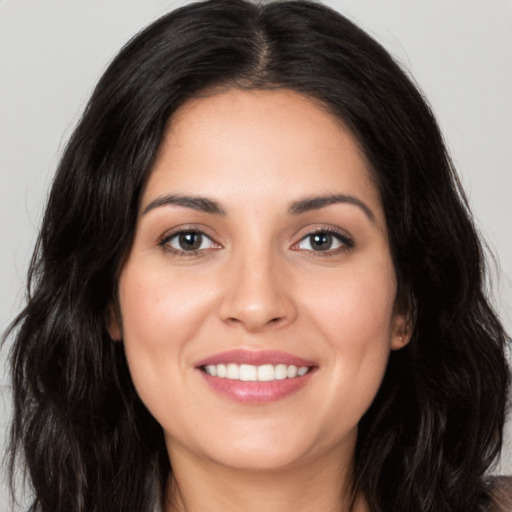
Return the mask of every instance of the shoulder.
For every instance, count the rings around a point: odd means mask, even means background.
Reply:
[[[496,476],[489,479],[492,499],[492,504],[488,512],[512,512],[512,476]]]

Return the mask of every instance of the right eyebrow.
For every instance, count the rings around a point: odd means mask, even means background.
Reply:
[[[318,210],[330,205],[341,203],[350,204],[356,206],[367,216],[370,221],[375,222],[375,216],[369,206],[360,199],[352,195],[340,194],[332,194],[334,195],[317,196],[309,197],[293,202],[289,209],[289,214],[296,215],[315,210]]]
[[[178,194],[172,194],[158,197],[147,205],[142,212],[142,216],[154,209],[167,205],[175,205],[189,208],[211,214],[220,215],[226,215],[225,211],[220,204],[213,200],[202,196],[190,196]]]

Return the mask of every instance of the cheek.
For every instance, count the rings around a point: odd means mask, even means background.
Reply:
[[[393,330],[394,320],[394,308],[396,288],[392,267],[386,266],[390,271],[367,271],[354,269],[326,279],[320,285],[312,286],[307,294],[307,307],[318,324],[332,344],[342,350],[346,350],[351,348],[364,350],[365,346],[389,342]]]
[[[136,264],[129,262],[123,271],[119,287],[119,295],[122,314],[123,341],[130,372],[136,388],[145,404],[158,399],[157,390],[162,389],[162,383],[167,382],[171,385],[187,368],[187,362],[190,362],[188,341],[196,337],[199,330],[204,328],[204,319],[208,316],[211,306],[208,289],[201,280],[181,279],[176,273],[172,276],[158,270],[139,272]]]
[[[125,268],[120,284],[120,299],[123,318],[123,329],[124,333],[141,345],[158,349],[160,344],[177,343],[188,331],[193,332],[197,327],[201,318],[209,306],[209,295],[208,288],[201,279],[193,279],[189,276],[181,278],[179,274],[159,271],[149,272],[138,272],[134,264]]]
[[[314,292],[308,294],[307,307],[311,320],[320,331],[330,348],[331,360],[327,362],[332,371],[333,379],[329,389],[324,390],[329,397],[326,403],[337,403],[336,411],[343,410],[353,418],[360,418],[371,404],[380,386],[388,361],[395,320],[394,315],[395,285],[393,272],[353,272],[325,282],[322,287],[315,287]],[[340,419],[336,414],[331,417],[334,424]]]

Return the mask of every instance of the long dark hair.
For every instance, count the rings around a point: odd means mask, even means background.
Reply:
[[[169,117],[190,97],[215,88],[288,88],[313,99],[340,118],[353,131],[371,164],[384,206],[399,287],[399,294],[414,320],[414,333],[407,348],[391,354],[386,376],[376,399],[360,423],[354,466],[354,488],[365,495],[372,511],[395,512],[483,511],[489,498],[484,475],[500,450],[509,376],[504,355],[506,336],[484,293],[484,260],[468,208],[432,113],[416,87],[384,49],[350,21],[320,4],[299,0],[258,6],[243,0],[216,0],[184,6],[156,21],[127,44],[102,76],[64,153],[54,181],[29,273],[28,304],[11,326],[14,415],[11,436],[11,471],[23,460],[34,490],[35,512],[149,512],[162,491],[170,468],[161,428],[140,401],[131,382],[121,343],[112,342],[106,328],[109,308],[116,300],[117,274],[131,246],[140,197]]]

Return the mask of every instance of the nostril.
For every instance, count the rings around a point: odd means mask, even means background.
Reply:
[[[243,325],[247,329],[253,331],[271,328],[279,328],[295,320],[296,314],[296,309],[293,301],[289,295],[280,290],[275,290],[276,286],[258,281],[258,287],[242,283],[233,284],[230,289],[226,290],[219,305],[219,316],[228,325],[235,327]]]
[[[252,330],[260,330],[271,327],[279,327],[282,323],[286,323],[285,317],[274,317],[267,320],[260,318],[239,318],[232,316],[225,319],[226,323],[234,327],[240,325],[244,325],[247,329]]]

